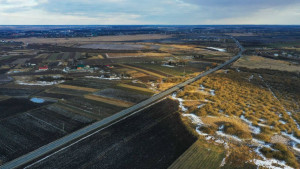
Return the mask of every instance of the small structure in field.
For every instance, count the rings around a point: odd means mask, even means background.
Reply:
[[[39,67],[40,72],[41,71],[45,71],[48,70],[48,66],[46,64],[45,66]]]
[[[77,66],[77,70],[80,70],[84,68],[86,66],[83,64],[78,64]]]

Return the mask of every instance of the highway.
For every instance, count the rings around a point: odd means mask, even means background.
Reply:
[[[132,115],[136,113],[158,101],[189,84],[196,81],[201,78],[210,74],[234,62],[239,59],[244,51],[244,49],[241,45],[235,38],[231,37],[236,43],[236,44],[240,49],[239,53],[235,56],[229,60],[224,63],[197,76],[175,86],[167,90],[153,96],[152,97],[137,104],[102,120],[85,127],[59,139],[41,147],[31,152],[13,160],[4,164],[0,168],[3,169],[9,169],[22,167],[29,163],[54,152],[67,146],[79,140],[81,140],[106,127],[111,125]]]

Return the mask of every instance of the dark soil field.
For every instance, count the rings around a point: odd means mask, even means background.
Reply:
[[[45,159],[30,166],[29,168],[64,168],[68,169],[79,168],[123,169],[143,169],[152,168],[159,169],[166,168],[172,164],[180,155],[194,143],[196,139],[190,134],[181,122],[180,115],[177,113],[178,109],[178,103],[169,99],[167,99],[143,111],[105,129],[57,153],[49,156]]]
[[[43,93],[39,93],[35,96],[44,97],[48,97],[58,99],[67,99],[72,98],[75,96],[69,95],[58,93],[53,93],[41,92]]]
[[[0,88],[0,95],[15,96],[28,96],[38,92],[42,90],[36,89],[25,89],[9,88]]]
[[[63,88],[62,88],[57,87],[53,88],[46,92],[51,93],[68,95],[81,96],[82,96],[89,93],[89,92],[84,91],[80,90],[76,90]]]
[[[49,104],[49,102],[46,102],[41,104],[32,102],[28,99],[22,98],[12,98],[0,102],[0,120],[2,120],[11,116],[13,116],[19,113],[20,113],[33,109]]]
[[[112,105],[101,102],[83,98],[81,97],[72,97],[74,98],[67,99],[67,100],[66,104],[89,112],[93,114],[98,116],[101,119],[112,115],[124,109],[123,107],[120,107],[116,105]]]
[[[97,79],[85,78],[80,78],[78,79],[74,79],[76,80],[69,81],[65,83],[64,84],[76,86],[92,88],[99,89],[107,88],[115,86],[118,83],[116,82],[120,82],[119,80],[117,81],[113,81]]]
[[[121,100],[126,101],[137,103],[148,98],[150,98],[149,97],[145,95],[139,94],[133,92],[117,89],[108,88],[94,93],[95,95],[99,95],[100,96],[112,98]]]
[[[0,120],[0,161],[6,162],[16,158],[42,146],[72,132],[89,124],[93,122],[94,120],[66,111],[67,110],[58,109],[54,106],[49,106],[31,111],[30,112],[22,113]]]
[[[14,80],[13,79],[13,78],[9,76],[4,74],[0,74],[0,85],[3,84],[8,83]]]

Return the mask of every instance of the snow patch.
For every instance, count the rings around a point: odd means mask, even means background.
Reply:
[[[226,50],[224,49],[213,47],[207,47],[207,49],[210,49],[215,50],[221,52],[226,52]]]
[[[279,120],[280,123],[285,124],[286,124],[286,122],[282,120]]]
[[[178,98],[176,97],[177,95],[178,94],[174,93],[173,92],[172,97],[174,100],[178,100],[179,104],[179,108],[184,112],[186,112],[188,110],[183,104],[184,100],[182,98]]]
[[[202,125],[204,124],[200,118],[201,117],[199,117],[194,114],[182,114],[184,117],[188,117],[192,122],[193,124]]]
[[[200,132],[200,127],[202,126],[197,126],[196,128],[196,132],[200,135],[204,136],[208,136],[208,134],[204,133],[201,131]],[[210,137],[210,136],[209,135],[209,137]]]
[[[225,133],[221,131],[217,131],[216,134],[223,137],[229,138],[233,140],[235,140],[239,142],[241,142],[243,141],[239,138],[238,137],[226,134]]]
[[[261,160],[255,159],[252,161],[258,166],[264,167],[272,169],[292,169],[292,167],[287,166],[285,163],[274,159]],[[277,164],[281,166],[283,167],[278,167],[271,164]]]
[[[161,65],[161,66],[173,68],[176,67],[171,65],[165,64]]]
[[[21,85],[36,86],[47,86],[59,84],[64,82],[66,81],[63,80],[59,81],[54,81],[50,82],[46,81],[42,81],[30,82],[16,81],[17,84]]]
[[[282,132],[281,134],[289,138],[291,139],[289,140],[293,140],[291,141],[298,143],[296,144],[300,144],[300,140],[293,135],[294,134],[289,134],[285,132]]]
[[[204,104],[199,104],[201,105],[197,106],[197,108],[201,108],[206,105]]]
[[[200,87],[203,91],[205,88],[201,83]]]
[[[118,77],[106,78],[103,76],[84,76],[87,78],[93,78],[97,79],[110,80],[119,80],[122,78]]]
[[[254,75],[251,75],[248,79],[249,82],[251,82],[251,81],[254,77]]]
[[[215,90],[212,90],[211,88],[210,93],[212,96],[215,96]]]
[[[249,125],[249,127],[254,134],[259,134],[261,131],[260,127],[253,126],[251,121],[250,121],[247,119],[246,119],[244,115],[241,115],[240,118]]]

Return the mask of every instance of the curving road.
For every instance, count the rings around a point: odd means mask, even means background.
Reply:
[[[85,127],[70,134],[55,141],[41,147],[31,152],[13,160],[4,164],[4,165],[0,166],[1,169],[9,169],[21,167],[29,163],[58,150],[64,147],[72,145],[77,142],[88,137],[101,130],[107,127],[136,113],[137,113],[145,108],[150,106],[167,96],[187,85],[224,67],[234,62],[239,59],[244,51],[244,49],[241,45],[235,38],[231,37],[235,42],[237,46],[240,48],[240,52],[235,56],[229,60],[224,63],[197,76],[175,86],[154,96],[131,107],[113,115],[102,120]]]

